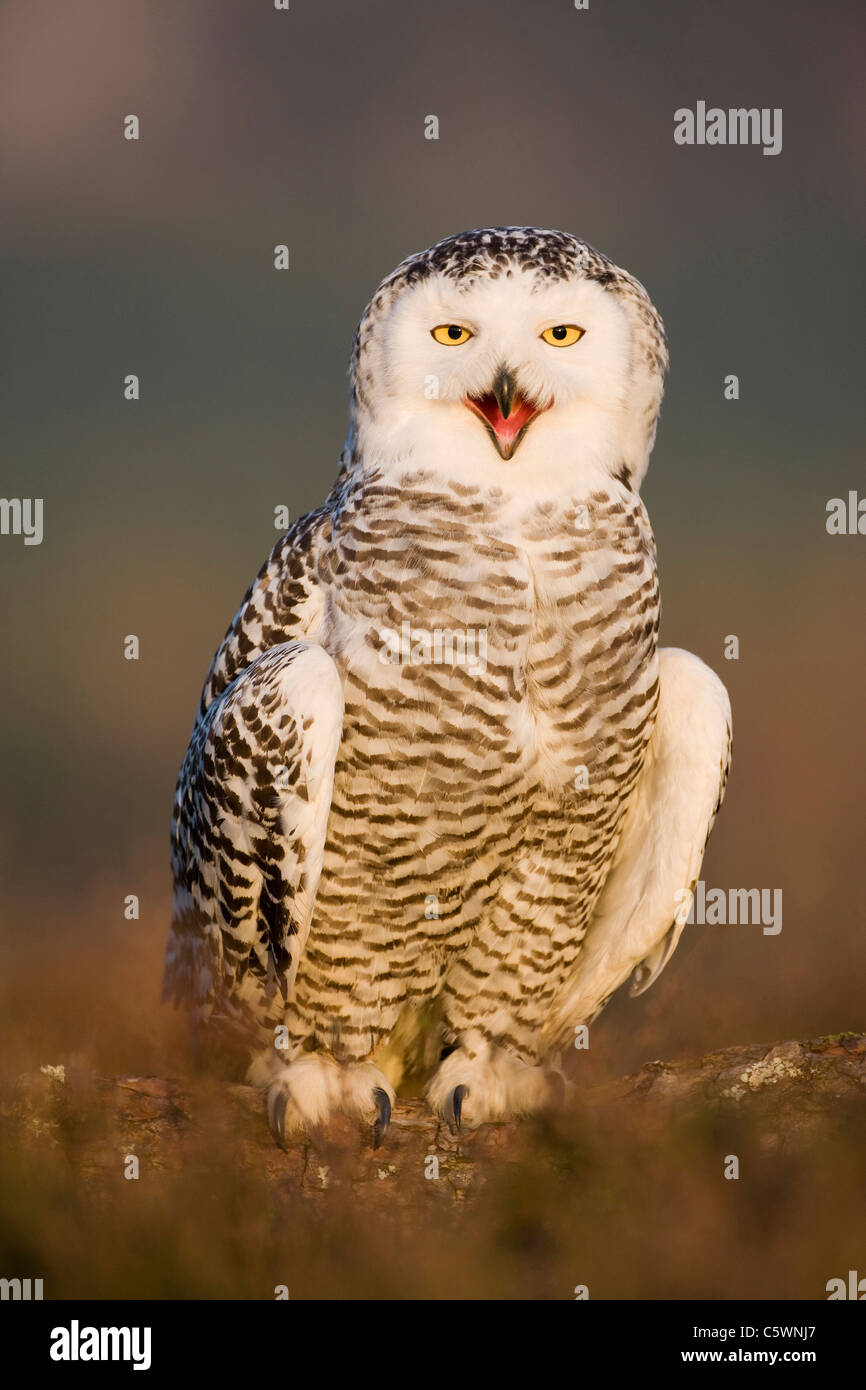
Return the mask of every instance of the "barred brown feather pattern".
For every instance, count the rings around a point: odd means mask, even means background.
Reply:
[[[240,663],[313,628],[342,675],[345,709],[318,898],[286,1017],[293,1051],[315,1043],[346,1059],[366,1057],[393,1026],[402,1005],[440,995],[446,1028],[456,1033],[471,1023],[529,1060],[548,1001],[572,968],[610,857],[621,815],[639,772],[655,709],[658,602],[653,540],[641,499],[618,481],[584,498],[518,509],[503,488],[477,489],[409,472],[390,485],[375,473],[356,475],[276,549],[249,594],[214,663],[203,701],[204,711],[181,776],[175,837],[177,878],[197,901],[188,931],[215,917],[220,931],[207,936],[220,969],[207,994],[230,1013],[247,970],[262,982],[254,1010],[267,1025],[282,1015],[271,986],[288,962],[271,948],[273,913],[288,911],[280,885],[291,880],[281,859],[261,876],[252,942],[238,928],[249,915],[249,862],[267,870],[266,840],[254,835],[245,850],[231,827],[242,817],[227,774],[242,764],[253,784],[273,775],[266,745],[273,740],[259,686],[243,700],[260,751],[254,754],[232,714],[222,715],[220,764],[211,763],[214,714]],[[416,629],[470,630],[486,636],[486,667],[382,661],[383,630],[401,632],[405,623]],[[213,829],[200,814],[192,830],[182,807],[203,792],[215,808]],[[225,862],[209,909],[200,850]],[[292,728],[282,736],[279,760],[291,762]]]
[[[658,599],[653,539],[641,500],[618,482],[577,502],[531,507],[518,525],[509,520],[509,498],[500,488],[484,492],[407,473],[393,486],[373,478],[358,480],[346,499],[333,532],[333,577],[324,640],[345,679],[345,719],[313,929],[297,978],[291,1031],[298,1044],[313,1034],[330,1044],[335,1034],[345,1057],[364,1057],[393,1025],[402,1002],[441,994],[446,1023],[455,1032],[471,1023],[532,1058],[537,1026],[554,991],[572,967],[606,869],[623,808],[639,774],[655,708]],[[399,632],[407,621],[413,629],[467,629],[486,632],[487,662],[484,673],[445,664],[385,665],[378,660],[383,628]],[[424,914],[432,896],[438,916]]]

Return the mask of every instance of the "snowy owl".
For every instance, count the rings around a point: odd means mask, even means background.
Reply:
[[[351,360],[350,428],[336,483],[323,506],[290,526],[252,584],[212,663],[179,779],[173,817],[174,900],[165,994],[247,1050],[249,1080],[266,1089],[269,1123],[279,1141],[346,1111],[381,1142],[396,1094],[420,1094],[453,1129],[534,1111],[560,1090],[559,1057],[629,976],[636,994],[654,982],[676,947],[730,764],[730,706],[723,684],[695,655],[657,646],[659,600],[654,539],[639,491],[655,436],[667,357],[662,321],[641,284],[582,240],[558,231],[509,227],[459,233],[404,261],[381,284],[359,323]]]

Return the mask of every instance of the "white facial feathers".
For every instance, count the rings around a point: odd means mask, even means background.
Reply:
[[[546,479],[556,488],[577,473],[625,476],[636,487],[646,468],[662,393],[667,358],[661,321],[641,285],[574,237],[526,229],[493,229],[452,238],[408,261],[383,283],[361,322],[353,360],[354,450],[378,466],[445,466],[458,479],[463,469],[467,482],[503,480],[502,472],[533,471],[535,485]],[[544,340],[541,333],[558,325],[576,325],[583,333],[565,347]],[[436,341],[431,330],[450,323],[466,329],[472,335],[458,344]],[[525,425],[502,445],[510,401]]]

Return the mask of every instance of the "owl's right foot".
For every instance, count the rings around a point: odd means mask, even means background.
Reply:
[[[539,1066],[529,1064],[478,1037],[468,1033],[456,1049],[445,1057],[428,1085],[426,1097],[433,1111],[456,1133],[463,1127],[474,1128],[484,1123],[502,1121],[537,1111],[549,1105],[557,1094],[554,1074]]]
[[[330,1058],[311,1054],[283,1066],[268,1086],[267,1103],[269,1126],[277,1142],[283,1147],[292,1135],[321,1129],[333,1114],[343,1113],[371,1129],[371,1147],[378,1147],[387,1131],[395,1096],[393,1089],[383,1074],[370,1063],[342,1066]]]

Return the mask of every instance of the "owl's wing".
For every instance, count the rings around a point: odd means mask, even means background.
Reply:
[[[321,572],[327,566],[334,510],[340,504],[336,489],[321,508],[298,519],[277,543],[247,592],[213,659],[202,693],[197,722],[201,720],[209,706],[256,657],[268,649],[290,640],[317,640],[324,610],[327,579]]]
[[[320,869],[334,764],[342,727],[342,690],[332,659],[316,643],[324,610],[328,553],[334,495],[323,508],[297,520],[276,546],[251,585],[212,662],[177,787],[172,830],[172,864],[175,883],[172,926],[166,961],[164,995],[203,1016],[226,1015],[226,1023],[243,1033],[252,995],[281,996],[290,986],[308,928]]]
[[[287,642],[271,648],[253,661],[209,707],[195,729],[179,778],[173,829],[174,911],[166,963],[164,996],[240,1035],[255,1033],[255,1020],[281,1019],[308,933],[320,873],[343,717],[342,682],[331,656],[314,642]]]
[[[632,995],[641,993],[656,980],[678,943],[689,908],[688,896],[697,882],[706,843],[724,794],[731,754],[731,715],[728,695],[719,678],[694,655],[673,647],[659,652],[659,706],[641,777],[627,806],[616,853],[577,960],[575,974],[556,999],[546,1029],[551,1039],[560,1039],[598,1014],[611,994],[633,974]]]

